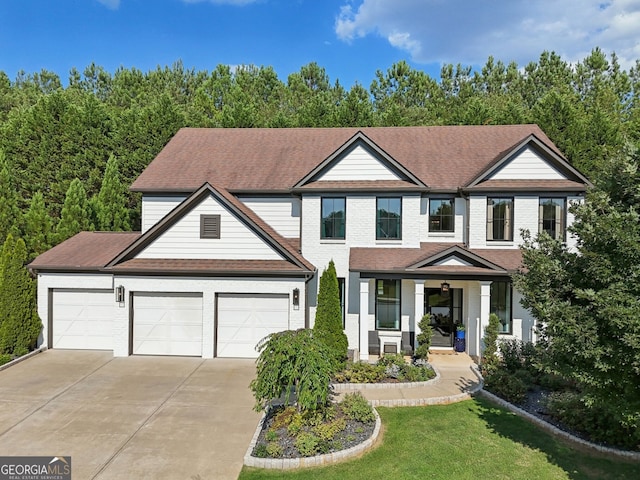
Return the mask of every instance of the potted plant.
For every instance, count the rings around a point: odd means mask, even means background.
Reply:
[[[460,324],[456,326],[456,336],[455,341],[454,348],[456,352],[464,352],[466,349],[465,332],[465,328],[464,324]]]

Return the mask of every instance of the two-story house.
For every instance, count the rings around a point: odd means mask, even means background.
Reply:
[[[466,326],[468,354],[479,355],[490,312],[499,315],[502,335],[534,341],[534,321],[510,283],[510,274],[521,265],[520,230],[545,231],[571,245],[574,240],[566,231],[572,220],[569,204],[581,201],[589,184],[536,125],[369,128],[249,129],[181,129],[130,187],[142,195],[142,231],[138,233],[82,232],[38,257],[29,267],[38,274],[38,309],[44,325],[41,343],[51,348],[109,349],[117,356],[137,354],[256,357],[255,343],[271,332],[308,327],[313,324],[320,274],[333,259],[339,279],[345,331],[351,348],[364,360],[383,351],[413,351],[421,317],[430,312],[434,347],[452,348],[456,325]]]

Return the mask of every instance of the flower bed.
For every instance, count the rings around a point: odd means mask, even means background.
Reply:
[[[434,369],[424,360],[417,360],[412,363],[407,363],[402,355],[398,354],[386,355],[380,358],[377,363],[373,364],[366,362],[349,362],[344,370],[335,375],[334,383],[338,384],[359,383],[371,384],[376,383],[394,383],[423,382],[428,381],[436,377]]]

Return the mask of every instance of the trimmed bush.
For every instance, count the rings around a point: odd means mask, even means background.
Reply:
[[[430,325],[430,314],[425,314],[422,318],[418,324],[421,331],[416,337],[418,344],[418,346],[415,351],[415,357],[418,359],[428,359],[428,355],[431,343],[433,331]]]
[[[485,377],[485,388],[500,397],[514,404],[521,404],[524,400],[528,386],[518,377],[503,369],[497,369]]]
[[[368,401],[364,398],[360,392],[356,392],[345,394],[344,398],[340,404],[345,415],[350,418],[365,423],[375,421],[375,415],[371,406]]]
[[[500,359],[497,354],[498,348],[498,341],[500,321],[498,316],[492,312],[489,317],[489,324],[485,327],[484,346],[481,363],[483,374],[490,375],[496,371],[499,367]]]
[[[347,358],[348,340],[343,330],[342,319],[342,309],[340,303],[339,287],[334,263],[332,259],[320,278],[320,282],[315,319],[313,330],[315,337],[326,344],[330,352],[334,373],[344,368]]]

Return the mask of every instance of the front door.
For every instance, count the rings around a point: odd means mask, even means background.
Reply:
[[[431,346],[436,347],[453,347],[454,343],[456,325],[461,323],[462,303],[462,289],[449,289],[448,293],[443,294],[439,288],[425,288],[425,312],[431,315],[430,324],[433,332]]]

